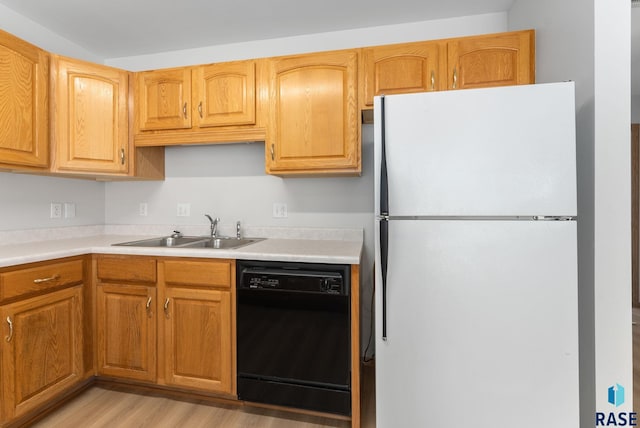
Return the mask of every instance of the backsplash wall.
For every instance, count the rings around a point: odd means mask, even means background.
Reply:
[[[86,180],[5,173],[0,173],[0,231],[92,225],[104,225],[105,214],[104,183]],[[64,209],[61,218],[50,219],[50,206],[51,202],[62,203],[75,203],[75,218],[64,218]]]

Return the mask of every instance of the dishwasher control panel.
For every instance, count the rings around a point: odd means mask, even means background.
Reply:
[[[283,262],[265,262],[237,261],[237,289],[261,289],[294,291],[341,295],[349,295],[350,270],[348,265],[329,265]]]

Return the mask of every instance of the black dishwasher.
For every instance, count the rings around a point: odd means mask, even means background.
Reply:
[[[237,390],[239,400],[294,407],[317,411],[347,415],[351,415],[350,312],[350,270],[348,265],[257,261],[239,261],[237,265]]]

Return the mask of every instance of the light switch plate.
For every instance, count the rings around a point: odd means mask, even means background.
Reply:
[[[64,203],[64,218],[74,218],[76,215],[76,204],[74,203]]]
[[[190,203],[178,203],[177,206],[177,216],[182,217],[186,217],[190,216]]]
[[[148,204],[144,202],[139,204],[139,215],[142,216],[147,216],[148,214]]]
[[[277,203],[273,203],[273,218],[284,218],[288,217],[287,203],[281,203],[275,202]]]

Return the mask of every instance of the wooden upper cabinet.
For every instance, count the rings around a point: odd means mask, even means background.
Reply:
[[[181,68],[143,72],[136,74],[136,100],[135,107],[138,118],[138,131],[181,129],[191,128],[192,124],[191,115],[191,68]]]
[[[49,161],[49,124],[48,91],[49,57],[46,52],[5,32],[0,31],[0,166],[12,168],[47,168]]]
[[[55,154],[52,170],[60,172],[79,172],[125,174],[129,171],[129,158],[131,151],[129,143],[128,116],[128,72],[113,68],[68,58],[52,56],[52,87],[54,87],[52,109],[53,134],[52,138]]]
[[[533,29],[508,33],[503,33],[462,38],[451,40],[447,43],[448,55],[448,89],[462,89],[535,83],[535,37]]]
[[[360,147],[360,125],[357,92],[357,52],[352,50],[286,57],[270,59],[270,107],[268,125],[268,138],[266,142],[266,169],[268,173],[280,175],[293,174],[338,174],[359,175],[361,170]]]
[[[256,123],[256,112],[255,61],[242,61],[227,63],[215,64],[199,67],[193,70],[194,80],[193,87],[195,112],[194,116],[199,127],[210,127],[236,125],[250,125]]]
[[[135,105],[136,111],[135,142],[136,146],[160,146],[164,145],[251,141],[262,141],[265,137],[265,131],[261,123],[258,109],[260,93],[257,82],[261,80],[261,61],[248,60],[189,67],[141,72],[136,74]],[[267,97],[265,89],[263,97]]]
[[[382,94],[389,95],[393,94],[432,91],[445,89],[446,85],[443,78],[445,69],[441,70],[440,52],[445,50],[445,46],[438,42],[419,42],[366,48],[362,52],[363,61],[361,79],[361,88],[363,100],[362,108],[373,108],[373,97]]]

